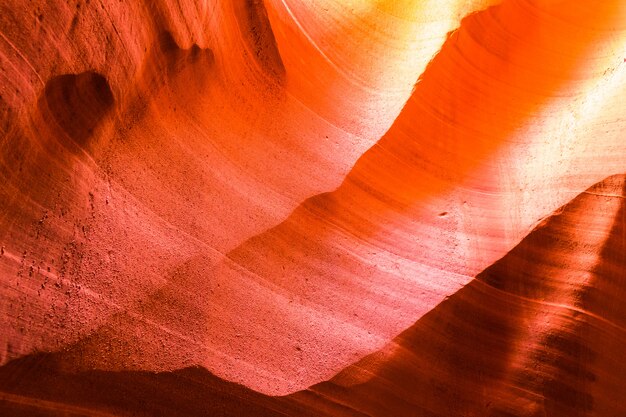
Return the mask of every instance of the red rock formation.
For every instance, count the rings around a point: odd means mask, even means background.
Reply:
[[[555,232],[563,242],[582,242],[583,249],[536,241],[537,231],[509,253],[544,218],[588,187],[626,167],[626,147],[623,143],[626,36],[626,6],[618,0],[592,5],[581,0],[425,1],[296,2],[289,0],[115,2],[111,0],[24,2],[10,0],[0,5],[0,276],[0,363],[18,374],[33,363],[19,358],[35,352],[64,352],[50,360],[66,371],[139,372],[174,371],[199,365],[219,377],[244,385],[249,396],[288,394],[339,377],[293,397],[298,405],[285,412],[342,414],[339,409],[320,400],[318,394],[370,415],[403,415],[413,404],[426,415],[492,412],[496,415],[610,415],[618,410],[620,317],[614,301],[600,302],[598,293],[619,294],[619,284],[593,277],[619,276],[624,270],[611,260],[618,251],[619,221],[611,230],[617,199],[602,207],[584,196],[574,200],[571,217]],[[498,363],[472,390],[463,385],[477,376],[451,358],[447,368],[420,373],[436,350],[412,353],[418,342],[406,329],[445,308],[454,294],[476,318],[442,314],[441,320],[472,334],[498,320],[497,332],[485,332],[485,348]],[[592,316],[605,325],[595,336],[579,335],[579,298],[593,306]],[[436,332],[433,324],[419,336],[430,341],[423,349],[457,350],[456,334]],[[491,264],[502,265],[524,265],[525,276],[498,271],[499,282],[473,278]],[[393,387],[411,380],[425,396],[381,386],[397,367],[404,368]],[[541,311],[508,299],[509,292],[526,300],[550,299]],[[388,369],[369,366],[388,350],[399,350]],[[479,311],[484,296],[472,295],[485,281],[491,285],[484,298],[511,313],[490,306]],[[485,359],[460,349],[453,356],[478,364]],[[429,380],[438,381],[440,395],[423,389]],[[584,217],[578,205],[592,207],[597,218]],[[586,360],[591,350],[597,355],[590,372]],[[341,386],[358,386],[344,399]],[[31,378],[50,371],[35,366]],[[609,181],[595,191],[619,187]],[[78,396],[69,402],[84,408]]]
[[[161,289],[190,258],[207,257],[207,268],[247,238],[281,221],[304,197],[336,187],[356,158],[388,128],[428,58],[437,50],[431,33],[423,33],[425,53],[416,58],[412,71],[397,72],[383,61],[369,67],[358,83],[345,73],[360,70],[348,59],[340,72],[315,49],[307,53],[308,61],[294,55],[308,38],[296,30],[316,23],[310,18],[305,22],[279,20],[278,9],[266,13],[262,2],[216,3],[195,6],[194,2],[173,3],[59,2],[26,5],[15,1],[2,4],[2,185],[0,200],[2,211],[2,297],[8,300],[2,328],[2,362],[35,349],[54,349],[76,340],[107,322],[111,315],[139,307],[142,300]],[[419,32],[416,28],[396,36],[391,24],[401,19],[383,16],[385,33],[342,35],[355,48],[368,45],[365,55],[394,46],[386,55],[395,63],[414,53],[402,40]],[[187,271],[191,281],[209,284],[206,270]],[[435,37],[442,37],[451,26],[444,20]],[[175,368],[183,364],[166,359],[160,367]],[[364,22],[380,23],[375,13]],[[273,32],[283,41],[279,51]],[[276,26],[270,29],[268,19],[273,16]],[[194,357],[208,354],[202,348]]]
[[[626,176],[610,177],[588,190],[549,217],[504,257],[481,273],[465,287],[441,303],[382,349],[347,368],[331,380],[285,397],[270,397],[218,378],[202,368],[193,367],[169,373],[83,371],[74,348],[59,353],[31,355],[11,362],[0,369],[0,410],[18,415],[60,415],[67,412],[82,414],[110,412],[116,415],[325,416],[448,416],[455,415],[506,416],[603,416],[622,415],[626,410],[622,400],[625,365],[621,357],[621,348],[626,337],[626,311],[621,301],[626,294],[626,228]]]

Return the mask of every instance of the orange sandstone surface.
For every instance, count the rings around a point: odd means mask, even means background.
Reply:
[[[625,184],[626,156],[626,5],[623,1],[543,0],[354,0],[115,1],[111,0],[37,1],[8,0],[0,4],[0,415],[446,416],[617,416],[625,414],[626,278]]]

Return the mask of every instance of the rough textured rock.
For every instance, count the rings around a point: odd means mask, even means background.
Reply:
[[[622,399],[625,367],[621,352],[626,336],[626,310],[621,300],[626,296],[626,177],[622,175],[605,179],[551,215],[505,256],[477,276],[468,285],[438,305],[382,349],[347,368],[330,380],[285,397],[270,397],[216,377],[203,368],[192,367],[169,373],[82,371],[73,347],[58,353],[33,355],[14,360],[0,369],[0,409],[24,416],[96,413],[110,412],[116,415],[323,416],[566,416],[617,416],[626,412]]]
[[[171,405],[210,399],[223,415],[286,413],[290,415],[464,415],[619,415],[623,364],[618,354],[623,343],[623,250],[622,177],[604,178],[626,171],[624,96],[626,92],[626,5],[618,0],[590,4],[581,0],[313,1],[261,0],[213,1],[7,1],[0,4],[0,357],[3,404],[14,413],[117,413],[162,413],[147,403],[172,388]],[[88,399],[111,384],[123,386],[125,403],[114,395]],[[38,377],[59,385],[55,392],[31,388]],[[197,403],[186,414],[209,412]],[[91,388],[75,391],[85,380]]]

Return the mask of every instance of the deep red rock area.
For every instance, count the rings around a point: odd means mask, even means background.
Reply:
[[[343,1],[247,0],[223,1],[6,0],[0,4],[0,415],[10,415],[569,416],[626,416],[625,310],[624,174],[626,170],[626,5],[623,1],[543,0],[373,0]]]

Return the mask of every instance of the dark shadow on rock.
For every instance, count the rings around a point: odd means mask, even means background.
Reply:
[[[263,0],[238,0],[233,2],[234,13],[237,18],[243,38],[253,58],[258,64],[264,72],[281,82],[285,76],[285,69],[278,49],[273,31],[270,23],[265,5]]]
[[[38,102],[38,108],[42,117],[51,127],[53,132],[58,132],[55,136],[62,144],[71,150],[77,146],[84,149],[88,149],[89,145],[88,141],[103,118],[113,107],[115,100],[107,79],[102,75],[92,71],[88,71],[78,74],[64,74],[52,78],[47,82],[43,93]]]
[[[252,391],[239,385],[221,380],[202,368],[188,368],[169,373],[88,371],[75,374],[63,372],[58,362],[63,353],[31,355],[11,362],[0,370],[0,410],[2,415],[63,415],[74,407],[84,408],[83,413],[110,413],[114,415],[151,416],[270,416],[301,415],[300,413],[290,414],[288,404]]]

